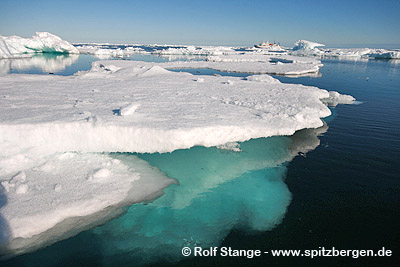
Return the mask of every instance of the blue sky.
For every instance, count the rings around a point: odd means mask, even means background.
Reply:
[[[366,45],[379,44],[400,44],[400,1],[396,0],[363,1],[349,0],[345,1],[281,0],[268,1],[248,0],[215,1],[203,0],[193,1],[167,0],[163,1],[151,0],[144,1],[112,0],[107,1],[75,0],[62,1],[54,0],[2,0],[0,7],[0,35],[17,35],[30,38],[36,31],[47,31],[57,35],[71,42],[92,42],[164,44],[231,45],[251,45],[267,40],[271,41],[275,40],[290,47],[299,38],[318,42],[331,46],[350,46],[356,44]]]

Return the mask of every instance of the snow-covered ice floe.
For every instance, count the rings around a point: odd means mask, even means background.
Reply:
[[[208,68],[220,71],[231,72],[236,72],[258,74],[298,75],[314,73],[318,73],[320,67],[323,66],[319,60],[310,58],[285,55],[276,55],[272,56],[264,55],[254,55],[248,54],[246,55],[214,56],[209,56],[206,61],[187,61],[183,62],[179,61],[175,62],[168,62],[159,64],[159,66],[172,69],[189,68]]]
[[[31,38],[24,38],[17,36],[0,36],[0,58],[13,58],[28,57],[35,53],[41,53],[45,52],[50,53],[60,53],[79,54],[78,49],[66,41],[57,36],[47,32],[38,32]]]
[[[17,74],[1,76],[0,83],[0,176],[2,198],[1,217],[3,254],[22,253],[67,237],[110,218],[114,215],[110,210],[130,204],[151,199],[161,194],[163,188],[175,182],[139,159],[133,160],[132,166],[112,158],[107,152],[167,152],[197,146],[209,147],[244,141],[255,138],[279,135],[291,135],[297,130],[323,126],[322,118],[331,114],[325,102],[351,103],[354,98],[314,87],[281,83],[267,74],[251,76],[247,78],[206,76],[200,78],[187,73],[172,72],[165,69],[179,65],[175,63],[156,63],[125,61],[100,61],[93,63],[92,70],[67,77]]]

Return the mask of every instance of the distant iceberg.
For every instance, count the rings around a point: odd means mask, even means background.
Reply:
[[[299,40],[293,44],[295,45],[290,53],[290,54],[298,56],[309,56],[328,57],[341,58],[345,59],[349,58],[354,59],[362,58],[366,60],[371,59],[400,59],[400,50],[396,49],[391,50],[383,49],[359,48],[321,48],[326,45],[315,42],[304,40]]]
[[[24,38],[17,36],[0,36],[0,58],[13,58],[28,57],[35,53],[58,53],[79,54],[78,49],[66,41],[57,36],[47,32],[36,32],[32,38]]]
[[[378,59],[400,59],[400,50],[392,50],[378,49],[369,55],[370,57]]]
[[[293,44],[295,45],[293,48],[293,54],[310,55],[316,55],[323,54],[323,51],[316,47],[326,46],[323,44],[322,44],[305,40],[299,40]]]

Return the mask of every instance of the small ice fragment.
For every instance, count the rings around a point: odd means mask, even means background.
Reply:
[[[61,191],[62,187],[62,185],[58,184],[57,183],[54,187],[54,191],[57,192]]]
[[[16,189],[16,194],[25,194],[28,190],[28,185],[26,184],[20,184]]]
[[[331,106],[335,106],[338,104],[352,104],[355,102],[355,98],[349,95],[347,95],[341,94],[335,91],[329,91],[329,98],[323,99],[324,102]]]
[[[240,145],[239,143],[235,142],[228,142],[228,143],[221,145],[217,146],[217,149],[222,150],[228,150],[236,152],[241,152]]]
[[[111,176],[111,171],[105,168],[103,168],[97,171],[93,174],[93,178],[97,179],[98,178],[105,178]]]
[[[11,183],[24,182],[26,179],[26,175],[24,171],[22,171],[16,174],[16,175],[12,177],[11,182]]]
[[[2,181],[1,184],[3,188],[4,188],[6,192],[9,192],[11,186],[10,185],[8,181]]]
[[[70,152],[66,152],[62,154],[57,157],[61,160],[63,160],[70,159],[76,156],[75,155],[75,154]]]
[[[274,84],[279,84],[280,82],[280,81],[267,74],[262,74],[260,75],[253,75],[246,78],[248,81],[252,81],[263,82]]]
[[[86,120],[87,122],[95,124],[97,121],[97,117],[95,116],[90,116],[86,118]]]
[[[55,168],[52,164],[48,163],[44,164],[44,165],[40,167],[40,170],[44,172],[49,172],[55,169]]]
[[[141,104],[131,104],[124,107],[121,107],[120,110],[119,115],[121,116],[125,116],[132,115],[140,105]]]

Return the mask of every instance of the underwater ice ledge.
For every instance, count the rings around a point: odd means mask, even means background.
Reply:
[[[312,150],[320,144],[318,136],[327,130],[326,124],[323,128],[302,130],[289,137],[275,137],[256,139],[241,143],[230,144],[216,148],[195,147],[162,154],[138,154],[139,157],[158,167],[169,176],[178,178],[180,185],[168,187],[162,197],[146,205],[134,204],[123,216],[95,229],[83,232],[77,236],[35,253],[21,257],[23,262],[44,261],[49,265],[57,265],[61,263],[60,259],[71,257],[80,251],[84,251],[88,258],[96,258],[96,264],[108,265],[147,264],[163,261],[177,261],[184,258],[181,254],[181,246],[201,246],[205,248],[219,245],[232,229],[239,229],[246,232],[270,230],[280,223],[284,217],[292,196],[284,182],[288,162],[298,154],[303,155]],[[118,153],[110,155],[124,163],[129,163],[136,157],[131,153]]]
[[[41,181],[37,178],[52,170],[51,162],[54,154],[69,151],[76,151],[80,153],[97,152],[165,152],[200,145],[209,147],[235,141],[243,141],[253,138],[277,135],[289,135],[302,128],[314,128],[322,125],[320,118],[330,114],[329,110],[320,99],[329,99],[330,93],[317,88],[298,85],[283,84],[267,75],[253,76],[247,80],[231,77],[205,77],[200,80],[189,74],[169,72],[159,67],[140,62],[123,63],[113,62],[94,63],[93,71],[72,77],[45,77],[37,75],[5,75],[0,81],[2,98],[0,136],[0,157],[1,177],[3,188],[9,187],[6,196],[8,203],[1,209],[7,223],[14,220],[13,214],[25,201],[33,186]],[[90,182],[90,177],[99,175],[102,181],[112,178],[110,167],[103,171],[101,165],[91,165],[81,175],[81,183]],[[60,207],[60,203],[49,202],[44,193],[39,191],[39,196],[45,197],[45,208],[39,205],[33,206],[30,212],[39,214],[45,210],[54,211]],[[65,175],[54,175],[44,192],[54,194],[64,194],[64,190],[56,190],[58,179],[65,179]],[[23,232],[11,231],[9,237],[13,241],[19,237],[27,239],[40,233],[33,233],[41,229],[31,227],[29,235]],[[109,191],[111,200],[117,194],[120,187]],[[100,211],[105,207],[93,205]],[[25,213],[19,213],[23,221]],[[50,229],[56,224],[47,224]],[[340,99],[339,94],[331,96]],[[101,163],[108,164],[108,158]]]
[[[4,189],[0,191],[2,202],[0,218],[0,261],[21,254],[31,252],[72,236],[106,222],[124,213],[127,207],[135,203],[150,201],[162,195],[165,187],[177,182],[144,161],[133,156],[128,164],[123,163],[105,154],[83,154],[70,152],[48,156],[34,168],[26,169],[15,176],[6,185],[2,183]],[[18,192],[19,188],[25,185],[28,192]],[[9,187],[14,183],[14,188]],[[22,173],[24,177],[20,179]]]

